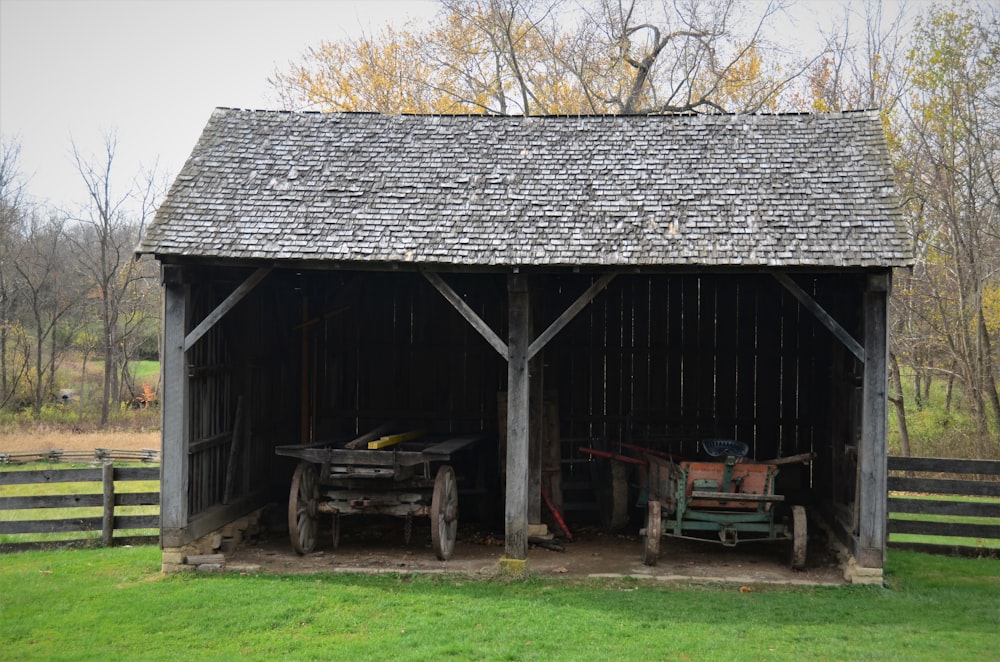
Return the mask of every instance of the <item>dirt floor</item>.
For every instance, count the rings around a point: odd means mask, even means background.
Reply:
[[[732,549],[719,544],[663,538],[659,564],[647,567],[640,560],[641,542],[638,536],[606,534],[593,528],[583,528],[574,532],[574,542],[559,541],[563,552],[531,544],[528,555],[528,572],[534,576],[595,577],[627,577],[657,580],[685,580],[705,582],[723,582],[745,585],[768,583],[801,584],[844,584],[844,578],[835,554],[829,549],[821,532],[811,538],[807,569],[794,572],[788,565],[790,542],[744,542]],[[271,573],[359,572],[364,573],[456,573],[487,578],[495,575],[504,550],[502,539],[471,526],[460,529],[452,558],[446,562],[437,560],[431,548],[429,525],[415,521],[411,544],[404,545],[402,520],[368,521],[376,518],[343,518],[341,541],[336,551],[325,536],[314,552],[301,557],[293,551],[286,536],[275,534],[265,539],[243,543],[226,556],[229,569]]]

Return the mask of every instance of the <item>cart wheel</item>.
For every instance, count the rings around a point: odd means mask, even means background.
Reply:
[[[299,554],[305,554],[311,552],[315,547],[318,524],[317,511],[317,505],[319,494],[318,474],[314,464],[307,462],[300,462],[296,468],[292,478],[289,500],[288,513],[288,522],[290,539],[293,549]]]
[[[449,465],[443,465],[437,472],[434,486],[430,513],[432,545],[438,559],[444,561],[448,560],[452,554],[457,534],[458,514],[458,491],[454,471]]]
[[[647,503],[647,524],[643,540],[642,555],[642,563],[649,566],[656,566],[658,559],[662,532],[661,513],[661,502],[652,500]]]
[[[798,570],[804,569],[806,564],[807,544],[807,520],[804,506],[792,506],[792,550],[790,563],[792,568]]]
[[[335,512],[332,517],[332,546],[334,550],[338,550],[339,546],[341,530],[340,514],[339,512]]]

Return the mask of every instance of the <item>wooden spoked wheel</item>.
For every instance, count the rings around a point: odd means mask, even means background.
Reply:
[[[804,569],[806,564],[807,548],[807,520],[805,507],[797,505],[792,507],[792,548],[790,564],[793,569],[800,570]]]
[[[657,565],[658,561],[662,531],[661,510],[661,504],[659,501],[651,500],[647,504],[647,523],[643,539],[642,556],[642,563],[648,566],[653,566]]]
[[[338,550],[340,539],[341,527],[340,516],[339,512],[335,512],[332,517],[332,545],[334,550]]]
[[[310,552],[315,548],[318,525],[317,509],[319,493],[318,473],[314,464],[307,462],[300,462],[296,468],[292,478],[288,509],[288,524],[291,543],[294,550],[299,554],[305,554]]]
[[[457,483],[453,469],[448,464],[440,467],[436,475],[433,491],[430,515],[431,527],[432,546],[438,559],[446,562],[452,555],[457,534],[458,518],[458,490]]]

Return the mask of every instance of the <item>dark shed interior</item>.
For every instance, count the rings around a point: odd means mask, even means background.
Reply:
[[[555,405],[563,495],[556,496],[572,523],[593,522],[601,508],[594,500],[604,460],[579,451],[581,446],[613,451],[621,441],[689,457],[699,457],[702,438],[744,440],[758,460],[815,452],[812,466],[793,465],[782,469],[780,489],[791,500],[851,511],[855,495],[856,453],[861,427],[861,375],[859,361],[769,273],[690,273],[620,274],[544,349],[541,373],[532,377]],[[195,518],[223,502],[234,427],[243,426],[246,443],[240,451],[233,496],[283,502],[294,462],[273,454],[278,445],[350,439],[391,419],[437,433],[485,432],[488,441],[475,450],[499,485],[502,463],[498,442],[504,425],[499,414],[508,374],[505,361],[417,271],[362,271],[283,269],[273,271],[194,346],[189,354],[191,442],[188,517]],[[798,273],[791,277],[851,334],[863,337],[861,300],[868,274]],[[220,304],[253,270],[206,267],[165,268],[167,283],[187,283],[192,311],[190,327]],[[486,273],[447,273],[442,278],[502,337],[506,336],[507,310],[506,275]],[[595,280],[591,274],[547,272],[529,275],[534,329],[544,328]],[[493,500],[491,513],[503,507],[503,493],[497,488],[475,498]]]

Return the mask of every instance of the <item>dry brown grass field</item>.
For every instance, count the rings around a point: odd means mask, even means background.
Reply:
[[[161,440],[160,431],[110,431],[76,432],[54,428],[39,428],[25,431],[0,432],[0,452],[22,452],[56,450],[91,450],[98,448],[117,450],[134,450],[149,449],[160,450]]]

